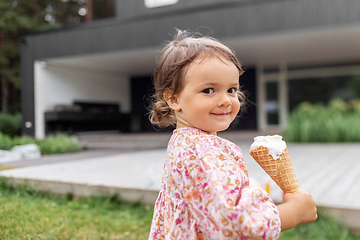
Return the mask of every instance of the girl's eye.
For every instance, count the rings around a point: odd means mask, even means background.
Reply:
[[[204,89],[202,92],[206,94],[210,94],[214,92],[215,91],[211,88],[206,88],[208,89]]]
[[[230,88],[228,91],[228,93],[232,94],[237,92],[237,88]]]

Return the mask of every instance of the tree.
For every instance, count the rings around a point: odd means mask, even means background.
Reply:
[[[45,17],[51,14],[54,18],[58,15],[49,7],[55,4],[64,5],[60,0],[53,1],[37,0],[28,1],[24,0],[8,1],[10,0],[0,0],[0,75],[1,83],[0,87],[1,91],[1,110],[4,114],[8,112],[8,108],[9,92],[16,96],[16,91],[19,92],[20,84],[20,61],[19,38],[21,34],[32,31],[44,30],[61,26],[61,24],[56,21],[47,21]]]
[[[58,28],[64,26],[73,26],[85,21],[113,16],[112,8],[109,10],[109,4],[113,4],[113,0],[0,0],[0,87],[1,113],[13,112],[12,113],[20,111],[20,49],[19,44],[20,36],[28,32],[42,31],[54,28]],[[9,99],[13,100],[9,104]],[[106,8],[105,12],[102,10]],[[9,112],[9,105],[11,108]]]

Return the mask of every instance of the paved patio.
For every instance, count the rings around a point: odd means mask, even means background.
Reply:
[[[59,193],[72,192],[76,195],[106,194],[119,193],[125,198],[131,200],[141,200],[152,204],[155,200],[161,183],[162,169],[166,150],[165,147],[171,133],[157,133],[159,134],[131,135],[115,135],[111,134],[79,136],[82,143],[92,149],[80,153],[43,157],[39,159],[2,163],[4,165],[17,167],[26,166],[21,168],[1,171],[0,176],[4,176],[18,182],[26,181],[41,189],[49,190]],[[314,198],[317,205],[331,210],[346,221],[351,227],[360,229],[360,180],[358,176],[360,172],[360,144],[287,144],[301,188],[308,190]],[[270,194],[274,201],[281,202],[282,192],[270,178],[257,164],[248,153],[253,137],[260,133],[252,132],[228,132],[220,135],[231,140],[239,145],[243,152],[248,169],[252,184],[256,184],[264,187],[267,183],[271,185]]]

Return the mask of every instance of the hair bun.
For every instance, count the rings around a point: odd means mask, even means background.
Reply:
[[[173,111],[168,105],[165,100],[159,100],[153,104],[152,109],[150,113],[149,120],[150,118],[151,123],[157,125],[161,127],[166,127],[174,124],[175,120],[175,116]]]

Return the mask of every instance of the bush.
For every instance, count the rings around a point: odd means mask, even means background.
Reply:
[[[36,144],[38,145],[40,149],[42,154],[57,154],[75,152],[82,150],[82,148],[75,137],[70,137],[66,135],[57,135],[55,136],[51,136],[44,140],[36,140]]]
[[[9,136],[14,136],[16,132],[18,132],[21,128],[22,120],[22,116],[20,113],[13,115],[8,114],[4,114],[0,113],[0,133],[2,133]]]
[[[290,115],[287,127],[284,134],[285,139],[290,142],[360,142],[360,100],[354,100],[348,103],[338,99],[334,99],[326,106],[319,104],[314,105],[306,102],[299,105]]]
[[[0,132],[0,150],[9,150],[13,145],[12,139],[7,135],[5,135]]]
[[[29,137],[16,137],[12,138],[6,135],[0,133],[0,150],[8,150],[15,146],[29,144],[34,143],[38,145],[42,155],[58,154],[75,152],[83,150],[81,146],[75,137],[64,135],[59,135],[47,137],[47,138],[42,140]]]

